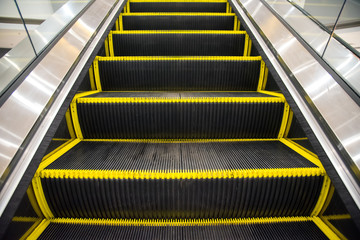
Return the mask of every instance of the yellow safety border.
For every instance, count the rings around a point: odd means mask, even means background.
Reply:
[[[149,97],[126,97],[122,98],[118,97],[104,98],[98,98],[86,97],[82,98],[78,97],[74,101],[74,105],[77,103],[281,103],[285,101],[281,98],[273,97],[205,97],[183,98]],[[78,134],[77,126],[75,120],[79,121],[76,119],[74,120],[75,130],[77,133],[78,138],[83,139],[82,135]]]
[[[284,134],[284,138],[287,138],[289,132],[291,128],[293,117],[293,111],[290,109],[288,120],[286,126],[286,128]]]
[[[335,191],[335,187],[331,184],[331,186],[330,186],[327,198],[320,213],[319,214],[319,215],[323,215],[323,214],[326,210],[332,199],[333,195]]]
[[[109,56],[113,57],[114,55],[114,49],[113,40],[113,36],[111,33],[108,35],[109,47]]]
[[[72,139],[74,139],[76,137],[75,134],[73,125],[71,116],[70,109],[68,108],[65,114],[66,121],[69,134]]]
[[[112,30],[111,32],[110,30],[109,36],[110,38],[110,35],[121,34],[224,34],[235,35],[233,34],[246,35],[246,31],[242,31],[224,30],[130,30],[132,31],[127,30],[123,30],[117,31]],[[111,43],[109,38],[110,51],[111,49]]]
[[[95,82],[94,78],[94,74],[93,65],[91,65],[89,69],[89,74],[90,82],[91,90],[96,90]]]
[[[248,46],[249,44],[248,50],[248,54],[246,55],[250,56],[251,55],[252,45],[252,41],[250,37],[249,38],[249,42]]]
[[[32,179],[32,183],[34,190],[35,195],[39,206],[45,218],[53,218],[54,216],[52,213],[46,200],[42,186],[40,177],[36,176]]]
[[[129,0],[129,2],[197,2],[202,3],[200,2],[205,2],[218,3],[216,2],[223,3],[227,3],[227,0]]]
[[[245,34],[245,38],[244,49],[243,56],[248,56],[248,53],[247,55],[248,51],[249,43],[249,38],[248,34]]]
[[[228,3],[226,0],[226,13],[230,13],[231,12],[230,7],[229,1]]]
[[[38,239],[39,235],[40,236],[50,223],[50,221],[46,219],[44,219],[35,229],[30,235],[27,239],[29,240],[33,240]]]
[[[275,169],[247,169],[225,170],[187,170],[183,171],[177,170],[155,171],[143,170],[84,170],[52,169],[45,169],[40,172],[40,178],[63,178],[80,179],[84,178],[91,179],[229,179],[252,178],[286,177],[320,176],[324,174],[323,170],[319,168],[279,168]],[[42,203],[43,207],[44,203]]]
[[[268,78],[268,69],[266,65],[265,64],[265,68],[263,82],[261,89],[261,90],[265,90]],[[250,44],[251,46],[251,42],[250,40]],[[250,56],[250,51],[249,54]]]
[[[275,217],[273,218],[254,218],[220,219],[86,219],[76,218],[78,219],[70,218],[58,218],[49,220],[53,223],[64,224],[80,224],[99,225],[122,226],[203,226],[226,225],[258,224],[280,223],[293,222],[298,222],[311,221],[314,219],[310,217]]]
[[[105,51],[105,55],[108,56],[110,56],[109,51],[109,44],[108,37],[107,37],[104,42]]]
[[[123,13],[119,15],[118,22],[118,28],[117,26],[116,30],[121,31],[123,31],[123,18],[122,17],[124,13]],[[111,45],[110,46],[111,48]]]
[[[126,13],[130,13],[130,1],[127,1],[126,6]]]
[[[317,156],[301,146],[290,140],[288,139],[282,138],[278,140],[281,142],[308,160],[317,166],[323,169],[323,166]]]
[[[98,56],[94,59],[97,61],[161,61],[165,60],[172,61],[182,61],[186,60],[193,61],[262,61],[262,58],[259,56],[254,57],[250,56],[126,56],[104,57]]]
[[[52,141],[64,141],[64,143],[49,153],[43,157],[42,161],[44,161],[51,156],[64,147],[68,142],[72,140],[73,139],[52,139]]]
[[[234,16],[236,19],[236,14],[234,13],[230,13],[206,12],[133,12],[131,13],[123,13],[122,16]]]
[[[237,27],[238,21],[236,15],[234,18],[234,26],[233,30],[235,31],[238,30],[238,25]]]
[[[287,122],[289,114],[290,108],[289,104],[285,101],[284,105],[284,109],[283,114],[281,125],[279,131],[278,137],[279,139],[283,138]]]
[[[265,71],[266,66],[264,61],[262,60],[261,61],[260,71],[259,78],[257,89],[257,91],[261,91],[263,90],[263,86]]]
[[[101,81],[100,81],[99,64],[99,58],[100,57],[96,56],[93,62],[94,69],[95,85],[97,91],[102,91]],[[111,56],[110,58],[112,58]]]
[[[204,2],[208,2],[215,3],[217,2],[222,3],[226,3],[229,1],[225,0],[129,0],[129,2],[200,2],[198,3]]]
[[[32,226],[23,234],[19,240],[23,240],[27,239],[27,238],[41,222],[43,220],[39,218],[29,217],[13,217],[12,220],[14,222],[33,222]]]
[[[100,92],[98,91],[91,91],[87,92],[81,93],[76,94],[72,101],[70,105],[72,120],[74,127],[75,133],[77,138],[82,139],[83,139],[83,137],[81,129],[79,122],[77,109],[77,105],[76,103],[77,99],[88,95],[94,94]]]
[[[340,239],[338,235],[337,235],[332,231],[330,227],[329,227],[318,217],[314,217],[313,220],[314,222],[319,228],[329,239],[334,240],[338,240]]]
[[[330,221],[322,216],[320,218],[324,223],[325,224],[341,239],[343,240],[347,240],[347,239],[336,227],[332,225]]]
[[[307,153],[318,159],[318,156],[314,153],[309,150],[301,145],[295,142],[291,139],[285,138],[294,145],[301,149]],[[304,140],[308,140],[306,139],[308,138],[304,139]],[[322,165],[321,166],[322,168]]]
[[[75,139],[70,141],[61,149],[44,161],[40,163],[39,167],[32,180],[32,184],[35,196],[39,207],[42,213],[45,217],[46,218],[52,218],[54,217],[50,209],[46,199],[44,193],[41,182],[40,175],[41,171],[73,147],[81,141],[79,139]]]
[[[115,25],[115,29],[118,30],[120,30],[119,19],[121,17],[117,18]]]
[[[33,186],[30,184],[27,190],[27,195],[31,205],[34,211],[37,215],[39,218],[43,218],[44,217],[39,206],[34,193]]]
[[[319,196],[318,200],[310,216],[318,216],[320,212],[323,208],[324,205],[327,198],[327,196],[329,192],[329,190],[331,183],[330,179],[326,173],[324,176],[323,183],[323,185],[320,193]]]
[[[242,142],[263,141],[278,141],[278,139],[270,139],[272,138],[266,139],[254,139],[248,138],[250,139],[85,139],[81,141],[98,142],[133,142],[138,143],[136,142],[143,143],[195,143],[193,142],[200,143],[223,142]]]

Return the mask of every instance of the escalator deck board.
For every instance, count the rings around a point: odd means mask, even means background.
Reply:
[[[235,14],[207,15],[209,14],[199,15],[175,15],[165,14],[147,15],[143,14],[141,15],[129,13],[130,14],[123,14],[119,17],[122,18],[123,30],[190,30],[234,30],[234,22]]]
[[[83,138],[92,139],[147,138],[160,139],[199,138],[203,139],[246,138],[277,138],[281,127],[285,105],[283,98],[254,92],[184,92],[180,93],[172,92],[165,93],[161,92],[124,92],[101,92],[94,95],[78,98],[72,105],[73,113],[77,112],[77,117],[80,128],[78,132],[82,134]]]
[[[104,142],[82,141],[49,165],[46,169],[111,170],[175,171],[213,170],[255,169],[278,168],[311,168],[317,166],[282,143],[278,141],[260,141],[238,142],[205,142],[201,143],[195,142],[156,143],[150,142]]]
[[[95,76],[103,91],[181,91],[212,91],[257,91],[259,81],[263,76],[264,63],[261,61],[261,57],[179,57],[175,58],[157,57],[99,57],[95,62],[98,66],[98,72]]]
[[[245,224],[228,224],[224,225],[218,224],[206,226],[139,226],[135,225],[123,226],[99,224],[83,224],[59,223],[55,222],[49,224],[41,234],[39,239],[269,239],[270,235],[272,239],[327,239],[326,235],[318,227],[313,221],[299,221],[297,222],[263,223]]]
[[[119,31],[114,31],[110,33],[111,43],[109,48],[113,47],[114,56],[244,56],[245,36],[245,32],[239,31],[230,31],[226,33],[214,31],[207,31],[199,33],[195,33],[190,31],[186,32],[171,32],[162,33],[155,31],[146,31],[138,33],[132,33],[128,31],[121,32]]]
[[[172,2],[130,2],[130,12],[226,12],[226,1],[220,2]]]

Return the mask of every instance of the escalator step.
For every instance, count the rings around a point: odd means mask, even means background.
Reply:
[[[282,125],[283,114],[286,107],[282,98],[254,92],[183,92],[179,93],[173,92],[101,92],[84,97],[78,98],[72,104],[73,115],[76,126],[81,126],[75,130],[80,138],[95,139],[143,138],[152,139],[196,139],[253,138],[277,138]]]
[[[174,222],[159,224],[146,223],[140,224],[136,223],[132,224],[125,224],[114,222],[80,220],[76,219],[57,219],[49,221],[50,223],[44,230],[39,237],[39,239],[271,239],[328,239],[322,231],[313,221],[303,218],[299,218],[300,220],[289,218],[288,223],[282,220],[271,222],[260,223],[262,221],[254,222],[248,221],[248,223],[228,224],[215,223],[211,224],[204,224],[178,225]]]
[[[206,2],[191,2],[187,1],[181,2],[180,1],[174,2],[170,1],[166,2],[142,2],[130,2],[130,12],[226,12],[226,1]]]
[[[94,142],[82,141],[71,148],[57,159],[55,157],[42,164],[44,169],[39,171],[33,182],[35,190],[43,189],[44,199],[42,207],[49,210],[54,217],[90,218],[147,218],[151,219],[206,218],[270,217],[277,216],[309,216],[317,203],[323,184],[323,170],[278,141],[250,142],[199,142],[181,143],[117,142]],[[39,200],[42,193],[36,192]]]
[[[95,61],[99,75],[95,74],[95,78],[99,78],[99,82],[103,91],[185,91],[256,91],[259,83],[259,78],[263,77],[263,70],[261,57],[176,57],[98,57]]]
[[[141,31],[137,33],[126,31],[122,32],[118,31],[112,31],[109,36],[113,44],[110,44],[110,49],[113,49],[114,56],[241,56],[244,54],[244,50],[246,33],[243,31],[231,31],[227,32],[221,31],[206,31],[202,32],[184,31],[166,31],[162,32],[156,31]]]
[[[122,24],[122,29],[118,30],[234,30],[235,14],[233,13],[125,13],[120,16],[120,24]]]

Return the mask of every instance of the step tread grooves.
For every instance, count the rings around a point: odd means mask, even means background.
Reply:
[[[318,167],[283,144],[277,141],[249,142],[227,142],[189,143],[163,143],[119,142],[102,142],[82,141],[66,153],[49,165],[46,169],[86,169],[109,170],[157,170],[161,171],[174,170],[222,170],[245,169],[289,168],[301,168]]]

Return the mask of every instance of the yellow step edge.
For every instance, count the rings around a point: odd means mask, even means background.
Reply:
[[[123,226],[202,226],[223,225],[246,224],[256,224],[277,223],[296,222],[311,221],[314,219],[310,217],[275,217],[273,218],[248,218],[226,219],[168,219],[170,220],[162,219],[98,219],[90,219],[68,218],[57,218],[49,220],[51,223],[66,224],[79,224],[100,225]]]
[[[235,13],[229,13],[223,12],[225,13],[213,12],[134,12],[130,13],[123,13],[120,15],[125,16],[235,16]]]
[[[12,219],[12,221],[17,222],[35,222],[41,219],[42,218],[34,217],[28,217],[18,216],[14,216]]]
[[[141,2],[145,2],[149,3],[154,2],[154,3],[161,2],[191,2],[208,3],[206,2],[215,3],[227,3],[227,0],[129,0],[130,3],[135,2],[133,3]]]
[[[221,61],[262,61],[262,60],[261,56],[254,56],[256,57],[248,56],[233,57],[229,56],[134,56],[124,57],[120,56],[108,57],[98,57],[100,56],[96,57],[98,61],[162,61],[166,60],[171,61]]]
[[[222,30],[129,30],[125,31],[110,31],[109,35],[120,34],[232,34],[232,35],[236,34],[245,35],[246,31],[223,30]]]
[[[335,234],[333,230],[328,226],[318,217],[314,217],[313,220],[314,222],[319,228],[329,239],[334,240],[340,240],[339,236],[336,234]]]
[[[40,236],[50,223],[50,221],[46,219],[44,219],[35,229],[28,237],[27,239],[29,240],[33,240],[38,239],[39,235]]]
[[[79,98],[75,101],[78,103],[281,103],[285,101],[281,98],[271,97],[205,97],[199,98],[201,97],[185,98],[174,98],[168,97],[170,98],[161,97],[163,98],[149,97],[123,97],[125,98],[117,97],[111,97],[105,98],[107,97],[99,98],[85,97],[83,98]]]
[[[96,142],[130,142],[151,143],[200,143],[219,142],[241,142],[262,141],[278,141],[277,137],[272,139],[270,138],[268,139],[84,139],[81,141]]]
[[[283,168],[279,169],[276,168],[272,169],[247,169],[225,170],[168,170],[164,171],[142,170],[85,170],[51,169],[44,169],[39,173],[40,178],[66,178],[79,179],[83,178],[90,179],[208,179],[251,178],[285,177],[297,177],[316,176],[320,176],[325,174],[324,170],[319,168]]]

